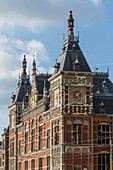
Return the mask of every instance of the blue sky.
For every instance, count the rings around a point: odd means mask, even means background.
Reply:
[[[77,35],[78,29],[80,34],[80,46],[93,72],[95,65],[99,68],[99,71],[107,71],[107,66],[111,67],[110,68],[110,79],[113,80],[113,18],[112,20],[113,12],[113,1],[111,0],[106,1],[106,0],[54,0],[18,0],[3,0],[5,1],[0,0],[0,74],[0,133],[2,133],[3,127],[7,127],[8,123],[9,116],[8,105],[10,105],[12,92],[15,92],[19,73],[21,70],[21,64],[23,55],[27,54],[28,67],[28,71],[31,70],[33,52],[36,51],[37,53],[36,59],[37,63],[37,67],[40,72],[52,72],[54,63],[56,58],[58,58],[61,52],[63,43],[63,34],[67,35],[68,32],[67,21],[69,15],[69,11],[72,10],[75,21],[74,33]]]

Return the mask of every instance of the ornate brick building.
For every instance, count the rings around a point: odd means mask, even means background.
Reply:
[[[26,69],[27,65],[26,56],[24,56],[22,66],[23,70],[17,85],[16,92],[12,97],[12,102],[9,108],[10,112],[9,138],[9,170],[33,169],[42,170],[112,170],[112,139],[113,135],[112,133],[113,117],[112,119],[113,111],[113,85],[109,78],[109,72],[106,73],[92,72],[79,46],[79,35],[75,37],[73,32],[74,22],[71,10],[68,21],[68,37],[64,39],[62,53],[55,65],[55,70],[53,74],[36,74],[36,63],[33,59],[32,72],[32,85],[30,84],[29,75],[27,75]],[[2,155],[0,151],[0,156]]]

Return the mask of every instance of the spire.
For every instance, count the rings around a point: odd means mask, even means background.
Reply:
[[[32,67],[33,65],[32,71],[32,75],[36,74],[36,63],[34,58],[33,62]]]
[[[70,11],[70,13],[68,21],[68,26],[69,30],[68,35],[70,36],[75,35],[73,33],[74,21],[72,14],[72,11]]]
[[[26,75],[26,70],[27,66],[26,63],[27,65],[26,59],[26,55],[24,55],[23,62],[22,61],[22,66],[23,70],[22,75]]]
[[[34,51],[33,58],[33,62],[32,67],[33,65],[32,71],[32,75],[36,74],[36,60],[35,62],[36,51]]]

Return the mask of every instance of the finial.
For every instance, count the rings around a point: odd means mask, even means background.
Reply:
[[[32,75],[36,74],[36,62],[35,61],[36,51],[34,51],[33,56],[33,62],[32,67],[33,65],[32,71]]]
[[[36,56],[36,51],[34,51],[33,56],[34,61]]]
[[[33,62],[32,67],[33,65],[32,71],[32,75],[36,74],[36,63],[34,59]]]
[[[26,75],[26,70],[27,66],[26,63],[27,65],[26,59],[26,55],[24,55],[23,62],[22,61],[22,66],[23,70],[22,75]]]
[[[68,34],[69,36],[73,35],[74,20],[72,15],[72,11],[70,11],[69,20],[68,18],[68,23],[69,33]]]

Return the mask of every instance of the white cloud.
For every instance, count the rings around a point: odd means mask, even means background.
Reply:
[[[44,72],[44,73],[51,72],[52,68],[48,68],[48,69],[41,66],[39,65],[43,62],[46,63],[49,61],[49,57],[48,57],[46,48],[44,44],[42,42],[34,40],[34,39],[30,41],[22,41],[18,39],[14,40],[13,40],[9,38],[4,35],[1,35],[0,38],[1,39],[0,44],[0,118],[3,113],[4,115],[5,116],[1,118],[4,120],[3,126],[6,124],[8,124],[7,119],[8,121],[8,114],[4,112],[9,110],[7,108],[10,102],[11,92],[13,91],[15,92],[19,71],[22,70],[21,65],[23,64],[21,64],[23,57],[23,56],[26,52],[27,56],[28,70],[31,70],[32,68],[33,54],[34,51],[37,51],[37,57],[36,57],[38,68],[41,73]],[[3,37],[3,42],[2,40]]]
[[[19,0],[10,0],[12,1],[6,0],[4,1],[0,0],[0,22],[1,28],[3,28],[4,31],[5,29],[9,31],[10,26],[11,28],[15,26],[21,26],[36,32],[38,32],[42,30],[47,28],[49,26],[58,26],[64,24],[66,18],[70,9],[73,10],[74,13],[79,16],[79,20],[84,20],[85,18],[86,22],[88,17],[90,21],[95,14],[100,11],[96,11],[89,12],[93,9],[92,8],[90,5],[89,1],[91,1],[93,4],[98,5],[100,4],[102,0],[66,0],[59,1],[61,0],[42,0],[44,1],[38,0],[33,0],[35,1],[27,0],[23,0],[25,1]]]
[[[101,4],[102,2],[102,0],[88,0],[91,2],[95,5],[97,6]]]

